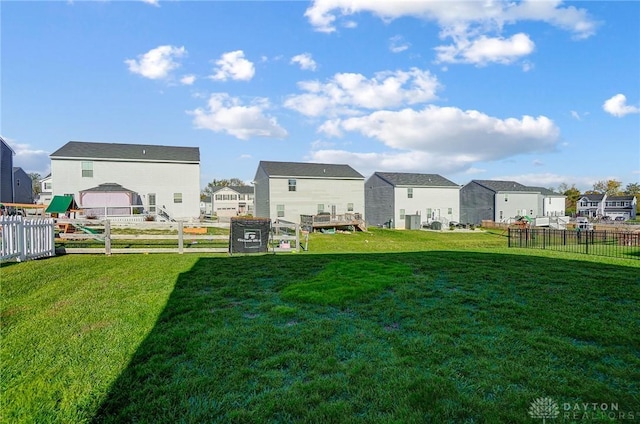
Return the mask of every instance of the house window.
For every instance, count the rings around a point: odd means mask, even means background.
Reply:
[[[46,182],[45,184],[44,182],[44,188],[47,192],[48,191],[52,189],[52,184],[50,182]]]
[[[154,193],[149,193],[148,196],[148,200],[149,212],[156,212],[156,194]]]
[[[174,193],[173,197],[174,203],[182,203],[182,193]]]
[[[324,204],[318,204],[317,207],[317,213],[319,214],[323,212],[324,212]]]
[[[348,203],[347,206],[347,211],[349,212],[353,212],[354,208],[354,204],[352,203]]]
[[[81,165],[82,167],[82,177],[93,177],[93,162],[87,161],[83,161]]]
[[[239,196],[238,194],[238,199],[241,200],[245,200],[245,196],[244,194],[240,194]]]
[[[432,218],[432,208],[427,208],[426,211],[426,215],[428,219]]]
[[[285,205],[277,205],[277,217],[284,217],[285,215]]]
[[[448,215],[452,215],[452,208],[448,208]]]
[[[530,216],[533,216],[533,210],[530,210]]]
[[[503,218],[503,211],[499,211],[499,219],[502,220]]]
[[[20,185],[20,181],[18,178],[16,181],[16,185],[19,186]]]
[[[222,195],[220,194],[216,194],[215,196],[215,200],[220,201],[222,200]]]
[[[407,188],[407,198],[413,198],[413,188]]]
[[[405,209],[400,209],[400,217],[401,221],[403,219],[405,219]]]
[[[296,191],[296,180],[294,179],[289,179],[288,182],[288,191]]]
[[[508,200],[508,196],[509,195],[505,194],[504,201],[507,202]]]

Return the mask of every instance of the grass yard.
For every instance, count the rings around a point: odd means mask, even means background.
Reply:
[[[193,255],[70,255],[44,260],[1,266],[1,376],[0,421],[10,423],[201,423],[205,422],[430,423],[543,423],[527,413],[533,400],[550,397],[561,407],[557,418],[546,422],[584,422],[585,415],[565,417],[564,404],[616,403],[617,411],[640,421],[640,270],[638,261],[506,248],[506,238],[499,233],[441,233],[376,230],[366,233],[325,235],[311,234],[308,253],[257,256]]]

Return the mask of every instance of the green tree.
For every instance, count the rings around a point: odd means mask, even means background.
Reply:
[[[566,214],[572,216],[576,214],[577,207],[576,207],[578,199],[582,196],[581,192],[573,185],[569,186],[566,182],[559,185],[558,191],[566,196],[565,204],[565,208]]]
[[[602,180],[594,183],[593,188],[593,194],[605,194],[609,196],[614,196],[619,195],[622,193],[621,189],[622,183],[616,180]]]
[[[32,181],[32,189],[34,194],[37,195],[41,193],[41,190],[40,181],[42,178],[40,174],[38,173],[33,172],[28,174]]]
[[[625,187],[624,194],[627,195],[632,195],[636,196],[640,195],[640,184],[638,183],[630,183]]]
[[[202,190],[201,194],[201,198],[211,195],[216,187],[242,186],[247,186],[242,179],[236,178],[232,178],[230,179],[215,179],[208,183],[206,187]]]

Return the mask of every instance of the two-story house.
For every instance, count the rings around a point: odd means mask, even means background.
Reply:
[[[104,143],[70,141],[50,155],[51,161],[52,195],[72,195],[80,208],[84,207],[82,199],[92,199],[91,209],[96,211],[106,207],[116,208],[127,207],[131,214],[138,209],[148,214],[156,214],[178,220],[191,220],[198,219],[200,214],[200,156],[198,147],[165,146],[136,144]],[[130,192],[130,195],[110,195],[116,186],[122,187],[117,193]],[[103,199],[109,204],[101,205],[95,204],[96,199]],[[131,204],[114,204],[123,202],[125,198],[130,199]],[[81,196],[82,192],[91,194]]]
[[[489,180],[473,180],[461,188],[460,193],[461,223],[481,224],[482,220],[488,220],[498,222],[507,222],[519,216],[528,216],[532,218],[548,216],[563,216],[565,212],[564,200],[565,196],[540,187],[529,187],[513,181]]]
[[[212,191],[212,213],[219,217],[229,217],[243,215],[253,215],[254,207],[254,187],[250,186],[215,186]]]
[[[350,166],[345,164],[332,164],[260,161],[254,179],[255,201],[255,216],[269,218],[273,220],[279,219],[292,222],[299,223],[302,215],[315,215],[321,213],[327,213],[333,216],[351,213],[356,213],[364,215],[365,208],[364,191],[364,177]]]
[[[6,141],[0,136],[0,202],[4,202],[9,203],[14,202],[13,193],[13,156],[15,153]]]
[[[406,228],[405,215],[419,215],[421,223],[429,223],[433,221],[440,221],[446,225],[452,221],[459,221],[460,211],[460,186],[449,180],[436,174],[376,172],[365,181],[365,213],[367,225],[390,225],[394,228]]]
[[[618,218],[626,220],[636,218],[636,212],[637,198],[634,196],[609,196],[605,194],[584,194],[577,200],[576,207],[576,215],[589,218],[597,218],[608,217],[612,219]]]

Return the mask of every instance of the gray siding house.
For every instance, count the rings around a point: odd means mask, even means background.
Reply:
[[[31,178],[22,168],[18,167],[13,167],[13,203],[22,203],[29,204],[34,203],[33,186],[33,182]]]
[[[460,186],[442,176],[435,174],[376,172],[365,181],[365,214],[367,224],[376,226],[389,225],[393,228],[405,228],[405,219],[407,215],[419,215],[421,223],[428,223],[432,221],[440,221],[446,225],[450,222],[459,220],[460,206]]]
[[[299,223],[301,215],[314,215],[325,212],[335,215],[350,213],[357,213],[364,214],[365,205],[364,198],[364,177],[350,166],[343,164],[330,164],[287,162],[261,161],[258,166],[253,183],[255,192],[254,200],[255,204],[255,216]]]
[[[9,203],[14,202],[13,195],[13,159],[14,151],[2,137],[0,137],[0,202],[7,202]]]
[[[535,187],[529,187],[513,181],[481,180],[473,180],[461,188],[460,193],[461,223],[481,224],[481,220],[491,220],[497,222],[506,222],[518,216],[526,216],[535,217],[564,215],[564,206],[558,206],[558,198],[564,197],[556,193],[548,194],[549,190]],[[545,213],[545,199],[552,198],[552,203],[549,202],[548,213]]]

